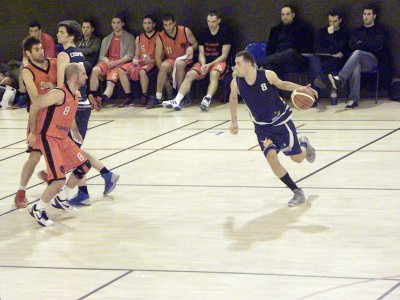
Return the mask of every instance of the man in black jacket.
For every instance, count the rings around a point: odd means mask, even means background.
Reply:
[[[301,53],[307,53],[311,52],[313,38],[311,30],[304,24],[299,21],[295,18],[295,11],[293,7],[287,5],[281,8],[281,23],[276,26],[271,28],[269,39],[266,51],[267,57],[267,61],[265,67],[266,69],[270,69],[279,74],[286,73],[298,72],[303,61]]]
[[[360,84],[361,72],[370,72],[378,68],[378,62],[382,57],[383,53],[383,49],[387,39],[386,32],[378,25],[374,23],[377,15],[376,8],[370,4],[363,7],[363,26],[357,28],[352,32],[349,43],[350,50],[353,51],[346,63],[337,76],[329,74],[329,78],[332,84],[335,89],[344,85],[347,80],[349,80],[350,87],[349,100],[345,108],[350,109],[357,107],[360,99]]]

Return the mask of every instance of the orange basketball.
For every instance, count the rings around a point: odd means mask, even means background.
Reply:
[[[300,110],[304,110],[309,108],[313,105],[315,101],[315,97],[311,89],[311,88],[303,86],[294,90],[291,95],[291,99],[293,104],[296,108]]]

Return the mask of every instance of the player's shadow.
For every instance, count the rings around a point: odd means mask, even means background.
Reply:
[[[311,234],[320,233],[330,228],[320,225],[294,225],[294,223],[298,222],[298,218],[310,208],[311,208],[313,202],[318,196],[310,196],[307,202],[297,207],[292,208],[288,207],[279,209],[269,214],[258,217],[255,219],[251,220],[240,227],[236,226],[234,217],[229,217],[224,224],[224,234],[226,238],[234,242],[229,247],[234,250],[245,250],[250,248],[254,243],[258,243],[270,240],[274,240],[279,238],[290,230],[298,230]]]

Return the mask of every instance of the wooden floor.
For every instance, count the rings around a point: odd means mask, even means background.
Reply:
[[[301,112],[294,111],[293,118],[300,136],[307,135],[318,152],[314,165],[304,162],[300,166],[281,154],[280,159],[309,198],[307,203],[297,208],[286,207],[292,193],[273,175],[258,147],[252,124],[243,105],[239,107],[239,133],[236,137],[229,133],[229,109],[227,105],[216,104],[205,114],[195,105],[177,112],[162,109],[126,108],[108,108],[92,114],[90,127],[84,147],[103,161],[107,167],[121,175],[118,186],[109,197],[102,197],[103,181],[95,170],[89,173],[89,189],[94,205],[80,209],[78,217],[70,218],[62,212],[50,208],[47,213],[57,223],[51,228],[41,228],[25,209],[16,210],[13,206],[14,193],[18,190],[20,173],[27,156],[24,152],[27,115],[24,110],[0,110],[0,229],[0,299],[258,299],[400,299],[400,106],[399,102],[365,100],[355,111],[344,111],[344,103],[332,107],[325,102],[317,108]],[[45,187],[34,175],[27,191],[29,202],[34,204]],[[37,171],[45,165],[42,161]]]

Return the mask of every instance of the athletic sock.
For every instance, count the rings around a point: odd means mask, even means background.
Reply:
[[[162,98],[162,92],[160,93],[161,92],[156,92],[156,98],[159,100],[163,99]]]
[[[59,192],[57,196],[58,196],[58,198],[62,201],[64,201],[68,199],[69,192],[71,189],[65,185],[64,186],[60,192]]]
[[[110,172],[105,166],[104,169],[103,167],[100,171],[101,176],[102,175],[106,174]]]
[[[84,186],[80,186],[79,185],[78,190],[88,195],[88,190],[86,185]]]
[[[27,191],[26,190],[26,186],[24,186],[20,185],[19,190]]]
[[[184,97],[184,95],[180,93],[178,93],[175,98],[175,100],[178,104],[178,106]]]
[[[38,210],[42,210],[46,208],[47,203],[45,203],[41,198],[36,205],[36,209]]]
[[[297,185],[295,184],[287,172],[283,177],[280,178],[281,181],[289,188],[293,191],[293,190],[298,189]]]

